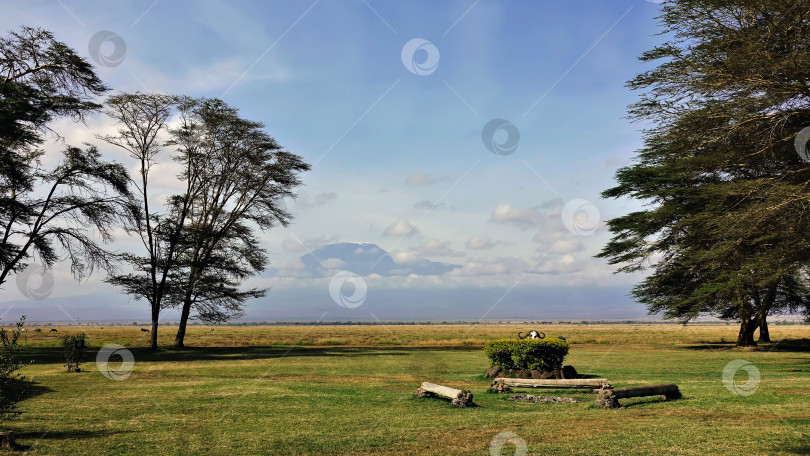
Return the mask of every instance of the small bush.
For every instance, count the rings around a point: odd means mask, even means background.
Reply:
[[[17,408],[17,403],[23,400],[29,391],[30,383],[26,378],[17,372],[22,366],[19,356],[21,349],[18,342],[25,320],[23,315],[14,329],[8,330],[0,327],[0,422],[13,418],[21,413]]]
[[[507,368],[530,370],[550,371],[561,368],[564,358],[568,353],[569,345],[565,340],[555,338],[545,339],[504,339],[487,342],[484,349],[492,365]]]
[[[72,335],[68,334],[63,337],[63,345],[66,363],[66,366],[69,372],[80,372],[80,363],[85,362],[87,346],[86,341],[86,335],[84,332]]]

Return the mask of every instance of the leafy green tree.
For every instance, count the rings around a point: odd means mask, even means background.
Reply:
[[[642,91],[640,101],[630,107],[630,118],[645,123],[644,145],[632,165],[617,170],[617,186],[602,192],[605,198],[629,197],[645,202],[645,208],[607,222],[614,236],[598,256],[620,265],[619,271],[630,272],[651,269],[651,273],[634,288],[633,295],[652,312],[687,321],[704,312],[741,320],[737,346],[754,345],[753,332],[761,326],[761,338],[767,339],[767,315],[771,312],[808,310],[808,264],[810,260],[809,164],[801,159],[795,144],[798,133],[810,125],[810,10],[805,3],[770,0],[749,1],[675,0],[664,3],[660,19],[667,42],[643,54],[641,60],[660,64],[629,82],[630,88]]]
[[[243,119],[236,109],[217,99],[187,100],[181,108],[181,126],[173,132],[174,141],[184,153],[200,157],[198,172],[205,184],[192,200],[188,221],[184,232],[180,279],[173,300],[181,309],[181,319],[175,341],[176,346],[183,346],[187,323],[194,309],[201,320],[209,322],[221,322],[241,315],[245,300],[265,296],[266,289],[240,289],[239,284],[250,276],[263,270],[268,262],[267,253],[259,244],[255,231],[268,229],[277,224],[287,225],[292,217],[279,203],[282,198],[294,195],[293,190],[301,184],[298,175],[311,168],[300,157],[284,150],[264,129],[264,124]]]
[[[86,341],[86,334],[83,332],[75,334],[67,334],[63,336],[62,343],[66,363],[65,366],[68,372],[81,372],[80,364],[85,361],[88,347]]]
[[[151,319],[150,348],[158,349],[159,312],[171,305],[165,298],[172,293],[172,289],[179,281],[177,263],[182,252],[180,246],[183,231],[190,213],[192,202],[207,184],[202,175],[205,166],[201,163],[202,157],[193,147],[177,151],[169,158],[182,165],[182,171],[178,178],[184,188],[183,193],[170,196],[158,205],[153,200],[156,192],[153,182],[153,168],[161,163],[160,155],[169,145],[168,120],[176,111],[180,101],[177,97],[153,93],[124,93],[112,97],[107,100],[105,113],[117,123],[118,131],[114,134],[98,137],[108,143],[122,148],[136,161],[137,177],[131,181],[138,207],[131,210],[127,230],[140,238],[146,254],[129,253],[122,255],[131,268],[131,272],[110,275],[106,281],[123,288],[124,292],[138,299],[143,298],[149,303]]]
[[[182,346],[187,323],[193,310],[205,322],[221,322],[241,315],[245,300],[264,296],[266,289],[240,289],[240,283],[267,266],[267,252],[262,249],[254,231],[269,228],[276,223],[287,224],[292,217],[277,204],[281,198],[293,195],[292,190],[301,183],[296,174],[310,168],[299,157],[284,150],[262,130],[263,124],[240,119],[237,110],[218,100],[135,93],[112,96],[107,103],[107,114],[115,120],[120,129],[114,134],[100,138],[125,150],[137,161],[137,178],[131,183],[136,190],[139,209],[132,212],[128,229],[140,237],[147,254],[124,254],[133,271],[110,276],[107,281],[123,288],[126,294],[149,301],[152,320],[151,347],[156,349],[160,312],[167,307],[181,307],[181,319],[175,345]],[[170,158],[180,164],[182,171],[177,177],[184,187],[181,193],[170,196],[156,208],[151,180],[153,168],[161,162],[160,154],[170,147],[174,149]],[[168,120],[177,115],[177,129],[170,129]]]
[[[47,267],[58,261],[57,246],[61,247],[70,259],[72,271],[77,278],[84,277],[98,267],[112,270],[114,257],[99,245],[98,237],[105,242],[111,240],[110,231],[126,213],[129,194],[126,170],[120,165],[103,161],[93,146],[83,150],[69,146],[64,149],[62,160],[50,168],[43,167],[42,159],[45,153],[40,147],[47,132],[59,135],[48,126],[54,119],[66,117],[80,121],[100,107],[92,99],[107,90],[94,72],[91,65],[63,43],[55,41],[51,33],[40,29],[23,27],[0,39],[0,286],[7,281],[9,274],[25,269],[27,260],[36,254]]]

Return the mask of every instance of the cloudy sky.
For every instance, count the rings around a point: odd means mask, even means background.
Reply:
[[[268,132],[289,150],[304,157],[313,167],[297,200],[285,202],[296,218],[289,228],[276,228],[262,235],[272,259],[272,269],[249,283],[273,288],[266,298],[249,304],[246,318],[311,320],[632,318],[645,316],[645,310],[626,295],[639,276],[618,275],[602,260],[592,258],[608,238],[603,221],[639,207],[637,202],[599,199],[600,192],[612,185],[614,170],[628,162],[641,142],[640,126],[625,119],[626,106],[637,99],[624,83],[646,68],[636,57],[662,40],[657,28],[658,3],[642,0],[506,1],[485,0],[431,1],[331,0],[215,2],[188,1],[97,2],[63,0],[56,2],[27,1],[5,8],[0,24],[4,31],[23,25],[47,28],[95,64],[99,75],[114,91],[150,91],[222,98],[250,119],[265,122]],[[44,299],[28,299],[25,292],[42,288],[39,275],[20,286],[13,277],[0,293],[0,313],[6,321],[24,312],[36,319],[68,320],[147,319],[147,305],[122,296],[98,274],[81,283],[73,280],[65,263],[53,270],[53,288]],[[301,260],[329,243],[373,243],[407,274],[361,274],[362,284],[347,274],[349,287],[330,294],[330,283],[339,271],[353,272],[350,258],[321,258],[320,273],[308,272]],[[60,120],[53,125],[70,143],[95,142],[107,157],[133,167],[126,156],[92,138],[111,126],[101,114],[83,125]],[[437,274],[407,267],[427,260],[456,266]],[[169,166],[161,169],[165,192],[173,190],[173,172]],[[363,298],[357,306],[340,306],[340,296],[358,296]],[[115,248],[132,249],[137,245],[121,237]],[[176,319],[176,312],[167,311],[164,319]],[[48,145],[52,158],[60,146]]]

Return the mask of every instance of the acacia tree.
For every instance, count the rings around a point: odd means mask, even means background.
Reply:
[[[810,215],[808,211],[810,168],[797,152],[794,142],[799,132],[810,124],[810,12],[805,3],[774,0],[675,0],[664,3],[660,20],[669,41],[643,54],[641,61],[661,63],[628,83],[630,88],[643,91],[639,102],[630,107],[630,118],[652,125],[644,132],[644,145],[633,164],[616,171],[617,186],[603,192],[603,198],[630,197],[646,202],[646,208],[607,222],[614,236],[599,255],[626,272],[653,269],[650,275],[634,288],[633,295],[652,312],[687,321],[704,312],[741,320],[737,346],[754,345],[753,332],[760,326],[761,339],[767,339],[767,316],[769,312],[808,310],[808,267],[810,263]]]
[[[217,99],[198,99],[184,106],[181,125],[173,134],[175,143],[183,150],[193,151],[200,159],[200,176],[206,184],[191,202],[188,222],[184,230],[183,258],[174,300],[181,309],[181,319],[175,341],[176,346],[183,347],[187,324],[193,308],[202,321],[221,322],[241,315],[245,300],[264,296],[267,290],[257,289],[240,290],[239,283],[248,277],[263,270],[267,263],[267,252],[260,246],[253,229],[266,230],[278,223],[286,226],[292,218],[279,203],[282,198],[294,195],[293,190],[300,185],[299,174],[311,168],[300,157],[284,150],[273,138],[263,131],[264,124],[240,118],[236,109]]]
[[[101,107],[91,99],[107,90],[94,72],[91,65],[63,43],[56,41],[51,33],[41,29],[23,27],[0,39],[0,173],[0,285],[6,282],[9,274],[25,269],[27,260],[36,255],[49,268],[59,259],[56,245],[61,246],[71,261],[71,270],[77,278],[84,277],[98,267],[113,270],[113,257],[96,242],[99,236],[103,242],[109,241],[111,227],[122,221],[126,213],[129,195],[126,171],[121,165],[104,161],[95,148],[81,149],[69,146],[64,150],[62,160],[47,170],[41,162],[45,153],[40,147],[48,130],[58,136],[48,125],[57,118],[68,117],[80,121]]]
[[[133,206],[127,227],[128,231],[139,238],[146,252],[140,255],[132,253],[122,255],[132,268],[132,272],[113,275],[107,278],[107,282],[122,287],[126,293],[138,299],[143,298],[149,303],[151,320],[150,348],[157,349],[160,310],[172,305],[165,300],[179,280],[177,266],[182,250],[180,246],[185,225],[191,210],[192,203],[207,184],[202,173],[206,167],[200,163],[202,157],[197,146],[180,147],[170,158],[182,165],[182,172],[177,177],[184,187],[183,193],[171,196],[156,208],[153,201],[155,190],[151,180],[153,167],[160,163],[159,154],[172,144],[168,139],[168,121],[177,108],[178,104],[187,105],[189,101],[162,94],[125,93],[111,97],[107,102],[106,114],[116,122],[118,130],[115,134],[103,136],[99,138],[126,151],[136,161],[137,177],[131,180],[137,194],[137,205]]]

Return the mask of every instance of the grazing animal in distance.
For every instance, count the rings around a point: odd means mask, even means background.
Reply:
[[[529,338],[532,339],[541,339],[545,338],[545,334],[541,332],[539,332],[535,330],[530,330],[526,336],[523,336],[521,331],[518,334],[518,338],[521,339]]]
[[[27,329],[23,329],[22,331],[23,333],[27,333],[30,331]]]
[[[54,328],[52,328],[51,327],[50,332],[58,332],[58,330]]]
[[[149,329],[141,328],[141,330],[140,328],[141,332],[149,333],[150,331]]]
[[[43,330],[38,328],[34,330],[34,332],[41,333],[42,331]]]

